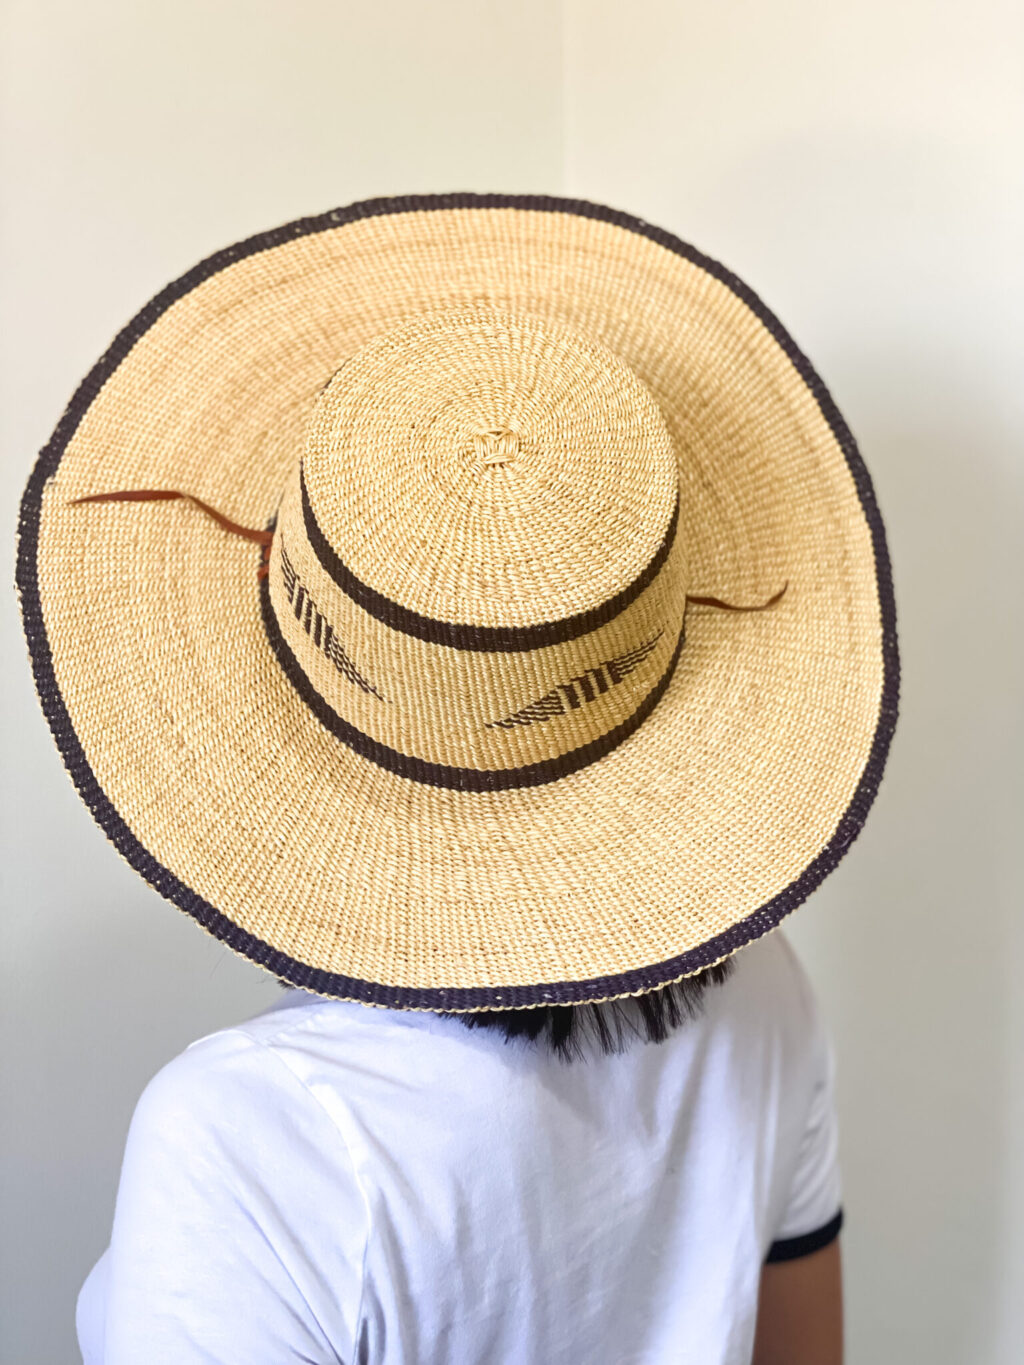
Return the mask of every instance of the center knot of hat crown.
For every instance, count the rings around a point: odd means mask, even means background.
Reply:
[[[488,466],[503,465],[508,463],[521,451],[521,438],[517,432],[505,428],[474,433],[474,446],[476,453],[482,464]]]

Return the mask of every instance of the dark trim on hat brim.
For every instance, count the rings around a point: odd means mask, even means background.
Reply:
[[[841,1207],[834,1217],[827,1223],[818,1228],[800,1236],[776,1240],[771,1243],[764,1260],[764,1264],[772,1264],[802,1257],[822,1249],[836,1239],[843,1225],[844,1215]]]
[[[711,965],[769,932],[799,906],[838,865],[861,831],[881,781],[898,714],[899,664],[895,600],[887,541],[872,482],[852,434],[822,380],[780,322],[750,287],[721,265],[668,232],[620,210],[581,200],[551,196],[461,193],[370,199],[262,232],[210,255],[154,296],[123,329],[80,384],[35,463],[22,498],[18,528],[16,582],[37,693],[68,773],[95,819],[127,862],[156,890],[232,949],[289,983],[315,993],[392,1008],[452,1011],[570,1004],[649,991]],[[301,237],[384,213],[421,212],[461,208],[503,208],[576,214],[612,224],[644,236],[706,271],[746,304],[776,340],[816,400],[846,459],[871,534],[882,628],[883,687],[872,746],[854,795],[827,843],[797,878],[763,905],[717,936],[673,958],[622,973],[583,980],[490,987],[404,987],[371,982],[320,969],[296,960],[240,928],[157,861],[136,838],[100,786],[86,758],[57,685],[39,595],[36,560],[42,492],[94,398],[133,346],[171,305],[216,272],[248,256]]]
[[[679,513],[679,491],[677,486],[673,511],[659,547],[642,571],[618,593],[594,607],[558,620],[516,627],[489,626],[455,623],[425,616],[388,598],[361,581],[339,557],[319,526],[311,504],[302,468],[300,463],[300,492],[306,533],[321,566],[341,590],[368,613],[389,627],[430,643],[467,651],[496,652],[519,652],[567,642],[606,624],[628,607],[658,575],[670,552],[677,532]]]
[[[330,706],[311,684],[281,632],[270,598],[268,576],[260,581],[261,615],[268,642],[291,685],[320,723],[357,754],[396,775],[437,787],[463,791],[498,791],[531,787],[558,780],[603,757],[632,734],[653,709],[671,681],[685,640],[685,615],[674,650],[663,673],[632,714],[604,734],[564,754],[514,768],[487,770],[447,765],[409,755],[388,746],[359,730]]]

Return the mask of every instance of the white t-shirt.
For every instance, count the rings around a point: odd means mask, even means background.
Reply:
[[[82,1287],[76,1324],[86,1365],[546,1365],[749,1365],[762,1262],[810,1252],[834,1238],[842,1221],[832,1045],[808,977],[780,929],[739,951],[733,976],[706,992],[704,1013],[659,1044],[636,1041],[624,1054],[565,1063],[549,1051],[438,1015],[378,1009],[292,991],[254,1021],[201,1038],[157,1074],[139,1100],[128,1136],[109,1247]]]

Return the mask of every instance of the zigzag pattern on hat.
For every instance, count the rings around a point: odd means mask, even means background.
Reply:
[[[282,541],[281,548],[282,577],[288,599],[292,605],[296,619],[300,622],[315,644],[343,675],[365,692],[375,695],[382,701],[386,700],[380,693],[360,672],[299,578],[292,564]]]
[[[499,727],[510,729],[516,726],[528,726],[581,707],[620,683],[644,661],[654,648],[664,631],[662,628],[649,640],[621,654],[612,657],[574,677],[558,684],[543,696],[504,718],[485,723],[487,727]]]

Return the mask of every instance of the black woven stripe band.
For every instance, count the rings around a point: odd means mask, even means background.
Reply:
[[[355,602],[378,620],[392,628],[431,643],[466,650],[489,652],[520,652],[565,642],[590,632],[610,621],[632,603],[656,577],[668,557],[677,532],[679,513],[679,492],[677,488],[671,519],[658,549],[640,574],[620,592],[595,607],[560,620],[522,627],[492,627],[462,624],[433,619],[401,605],[382,595],[356,577],[335,552],[318,524],[310,502],[303,471],[300,466],[300,485],[306,533],[321,565],[337,585]]]
[[[604,756],[634,732],[651,711],[669,684],[685,640],[685,612],[677,643],[667,666],[660,678],[633,713],[605,734],[563,755],[512,769],[486,770],[449,766],[407,755],[376,740],[359,730],[335,711],[312,686],[281,633],[270,599],[269,578],[260,581],[262,619],[269,642],[283,670],[303,701],[325,727],[357,753],[393,773],[429,785],[465,791],[495,791],[534,786],[557,780]]]

